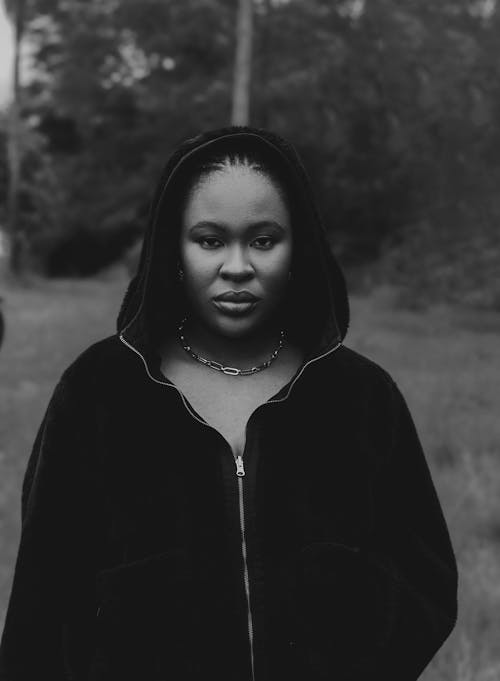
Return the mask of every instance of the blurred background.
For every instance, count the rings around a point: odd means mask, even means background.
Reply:
[[[0,629],[5,613],[19,537],[21,481],[33,440],[54,385],[64,369],[88,344],[112,332],[124,289],[135,268],[149,203],[163,163],[180,141],[210,127],[244,123],[270,128],[294,142],[310,174],[334,251],[346,271],[352,302],[352,324],[346,343],[384,366],[401,386],[415,418],[450,529],[460,568],[459,623],[422,677],[426,681],[499,681],[500,675],[500,7],[492,0],[4,0],[0,8],[0,291],[4,338],[0,358]]]

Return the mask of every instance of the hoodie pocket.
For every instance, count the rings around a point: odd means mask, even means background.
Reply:
[[[396,616],[398,599],[398,578],[388,565],[384,565],[376,558],[359,547],[330,542],[315,542],[304,547],[300,552],[299,569],[299,609],[301,616],[303,637],[308,665],[315,679],[332,679],[340,670],[354,672],[370,669],[378,653],[388,642]]]
[[[192,571],[186,553],[181,550],[173,550],[101,571],[97,576],[96,585],[99,605],[96,614],[96,643],[89,681],[108,681],[146,678],[150,681],[163,681],[170,677],[185,681],[197,678],[189,650],[188,641],[192,640],[194,604]]]

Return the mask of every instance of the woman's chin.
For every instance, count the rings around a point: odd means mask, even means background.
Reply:
[[[264,319],[260,316],[252,315],[241,315],[233,316],[220,314],[215,318],[211,319],[209,326],[210,330],[226,338],[239,339],[249,338],[258,335],[263,332],[270,320]]]
[[[254,335],[262,326],[255,321],[239,317],[229,317],[227,318],[217,320],[217,323],[212,326],[213,331],[217,332],[222,336],[236,339]]]

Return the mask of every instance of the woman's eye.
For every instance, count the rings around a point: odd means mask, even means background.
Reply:
[[[260,249],[267,249],[271,248],[274,244],[274,239],[271,237],[260,237],[254,240],[254,241]]]
[[[220,242],[218,238],[212,237],[200,237],[199,242],[202,246],[204,248],[212,249],[217,247],[217,245],[221,243]]]

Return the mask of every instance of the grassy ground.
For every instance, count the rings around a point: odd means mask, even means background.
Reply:
[[[459,624],[422,677],[425,681],[495,681],[500,678],[500,418],[500,315],[438,306],[424,312],[413,312],[396,308],[392,290],[380,288],[369,296],[355,296],[352,300],[352,321],[346,344],[382,364],[396,379],[407,399],[422,440],[449,526],[460,567]],[[33,288],[4,288],[7,334],[0,356],[0,628],[8,597],[19,534],[20,486],[33,439],[55,382],[65,367],[86,345],[114,331],[114,323],[126,281],[119,273],[108,280],[77,282],[43,282]]]

